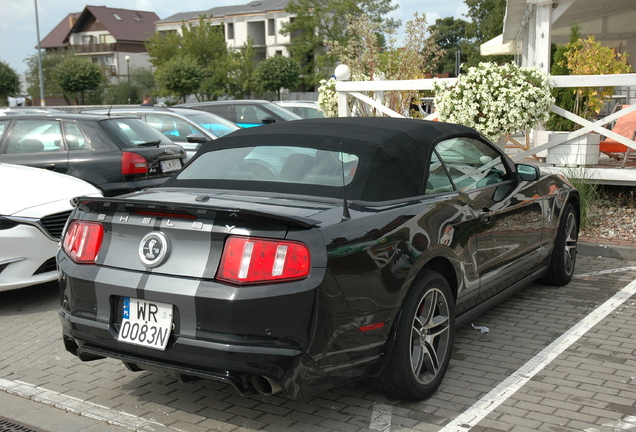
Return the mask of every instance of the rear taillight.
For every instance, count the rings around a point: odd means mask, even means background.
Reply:
[[[95,263],[97,257],[102,243],[104,231],[103,226],[98,223],[79,220],[74,220],[69,226],[66,231],[63,242],[63,249],[75,262],[84,264]]]
[[[148,164],[147,160],[143,156],[133,152],[126,152],[122,152],[121,169],[122,175],[143,174],[148,173]]]
[[[278,281],[288,281],[306,278],[309,274],[310,268],[310,257],[308,248],[301,243],[257,238],[230,236],[226,241],[218,272],[217,279],[238,284],[251,284]]]

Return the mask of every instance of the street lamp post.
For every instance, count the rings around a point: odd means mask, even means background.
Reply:
[[[128,88],[127,92],[128,96],[128,104],[132,103],[131,102],[131,98],[130,79],[130,67],[129,69],[130,61],[131,57],[127,55],[126,57],[125,55],[125,59],[127,63],[127,76]]]
[[[46,106],[45,100],[44,89],[43,73],[42,66],[42,57],[40,43],[39,22],[38,13],[37,0],[34,0],[35,10],[36,25],[37,39],[38,61],[38,73],[40,92],[40,102],[42,107]]]

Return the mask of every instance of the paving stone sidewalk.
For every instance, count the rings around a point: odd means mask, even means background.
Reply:
[[[121,363],[108,359],[84,364],[66,352],[61,344],[56,289],[53,285],[28,288],[22,292],[0,293],[0,327],[3,331],[0,359],[0,415],[52,432],[187,431],[305,431],[309,432],[354,431],[445,431],[444,426],[481,403],[485,397],[568,331],[636,278],[636,249],[626,245],[598,244],[582,238],[576,276],[568,286],[555,288],[534,284],[478,318],[473,324],[489,327],[487,334],[467,326],[457,330],[455,348],[448,373],[438,392],[424,401],[414,402],[391,400],[375,393],[363,383],[341,387],[293,402],[278,396],[241,398],[228,386],[214,382],[181,383],[163,375],[128,372]],[[636,391],[633,386],[636,375],[636,299],[630,298],[604,318],[470,429],[475,432],[488,431],[619,431],[636,429]]]

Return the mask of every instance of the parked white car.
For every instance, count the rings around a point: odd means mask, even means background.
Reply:
[[[99,189],[80,179],[38,168],[0,163],[0,292],[57,280],[55,257],[61,235],[72,208],[71,199],[78,196],[103,196]]]

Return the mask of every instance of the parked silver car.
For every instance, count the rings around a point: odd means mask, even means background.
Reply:
[[[188,103],[176,105],[175,108],[179,107],[195,109],[216,114],[234,122],[242,128],[246,128],[260,126],[267,124],[298,120],[303,118],[271,102],[264,100],[225,100],[223,101],[212,101]]]
[[[85,110],[81,113],[106,114],[113,116],[137,116],[156,129],[161,132],[175,143],[181,145],[186,151],[189,160],[204,142],[216,139],[241,128],[234,123],[217,115],[204,111],[192,109],[145,106],[135,107],[91,110]]]
[[[325,118],[325,114],[320,108],[317,102],[304,100],[294,101],[275,101],[274,103],[299,116],[305,119],[320,118]]]

